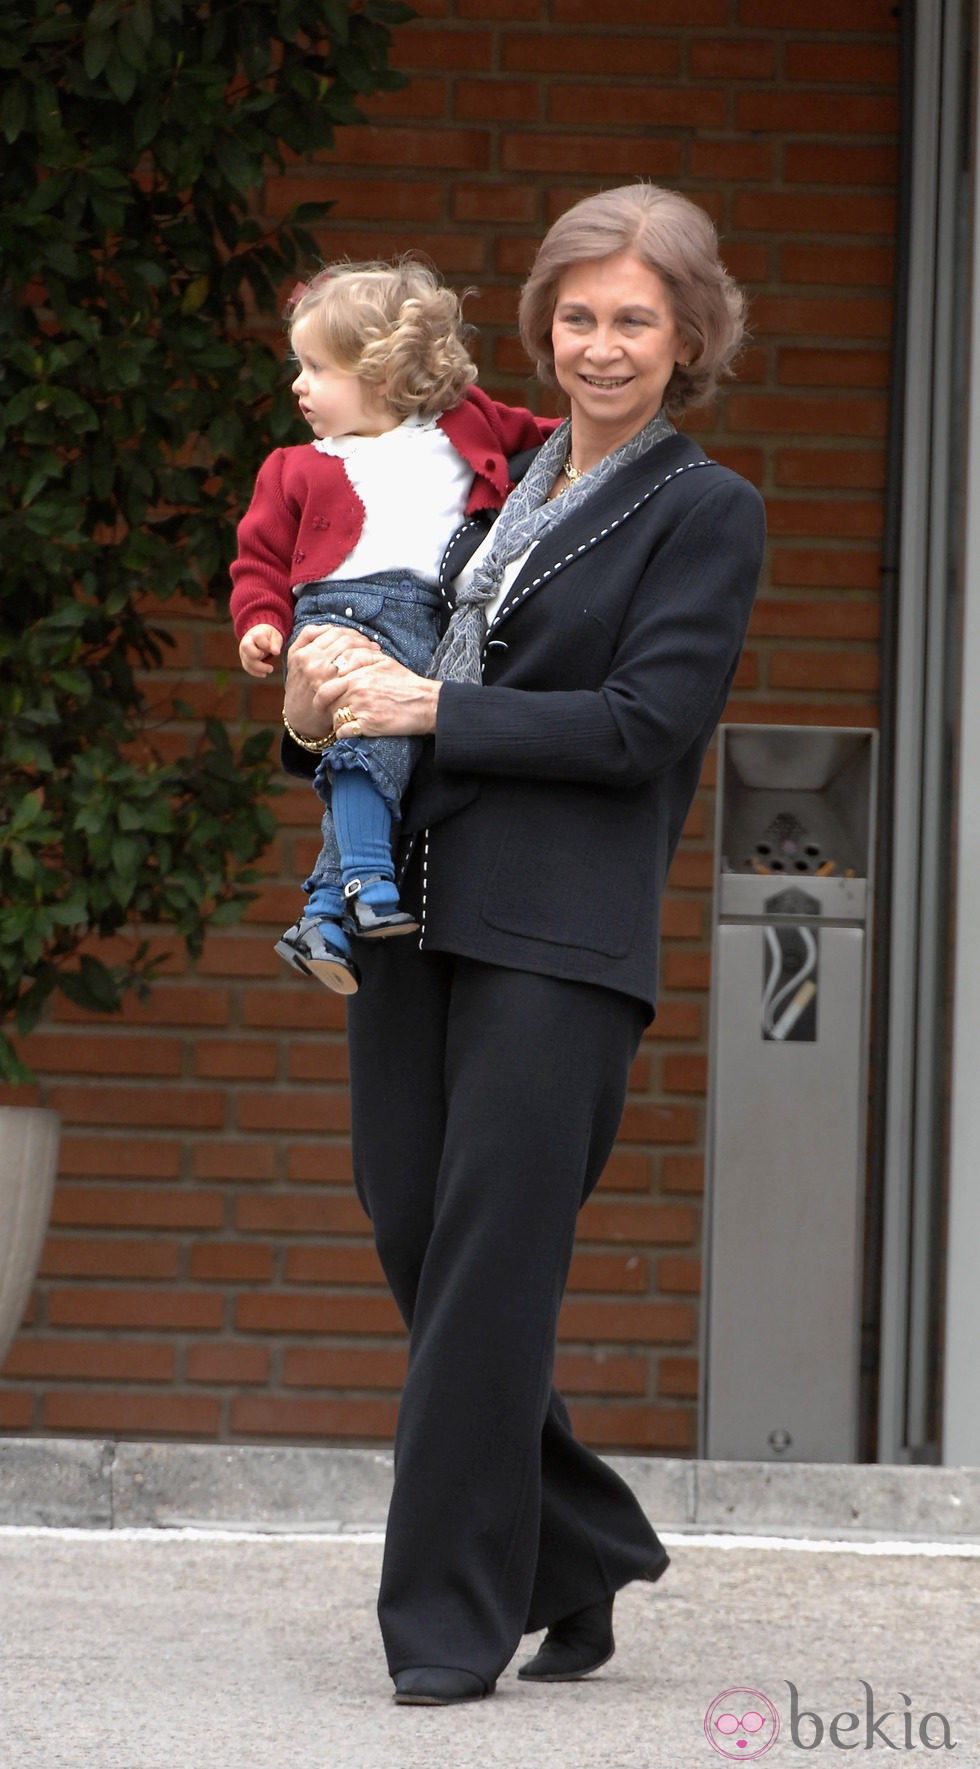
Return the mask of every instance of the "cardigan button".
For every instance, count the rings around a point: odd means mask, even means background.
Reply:
[[[352,607],[347,607],[345,610],[345,616],[349,618],[353,617],[353,611]]]

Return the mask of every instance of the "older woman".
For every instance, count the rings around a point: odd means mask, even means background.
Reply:
[[[582,1678],[613,1654],[612,1598],[628,1580],[659,1578],[668,1558],[630,1490],[576,1438],[551,1380],[557,1321],[580,1206],[596,1185],[618,1130],[632,1057],[655,1007],[661,891],[743,643],[764,547],[764,518],[758,493],[673,427],[671,415],[710,396],[742,339],[742,299],[721,265],[709,219],[681,196],[640,184],[583,200],[559,219],[545,238],[521,299],[521,334],[543,380],[562,389],[571,416],[536,453],[510,463],[517,486],[493,528],[470,522],[454,538],[443,569],[457,605],[428,680],[339,633],[304,634],[291,651],[285,716],[313,748],[336,720],[367,735],[422,734],[427,741],[404,814],[405,897],[421,922],[421,939],[362,945],[363,986],[349,1006],[354,1173],[388,1280],[411,1335],[400,1421],[378,1612],[398,1702],[440,1704],[489,1695],[525,1631],[548,1630],[518,1677],[530,1683]],[[307,761],[289,740],[285,761],[299,772]]]

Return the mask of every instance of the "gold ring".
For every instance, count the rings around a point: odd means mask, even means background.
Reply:
[[[344,705],[338,708],[335,713],[334,718],[335,725],[338,724],[344,725],[356,723],[356,717],[349,706]]]

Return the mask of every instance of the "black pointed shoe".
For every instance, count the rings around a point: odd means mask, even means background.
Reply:
[[[614,1596],[611,1596],[563,1618],[551,1626],[536,1654],[521,1667],[517,1674],[520,1680],[538,1682],[557,1682],[578,1680],[591,1674],[611,1659],[615,1650],[612,1622]]]
[[[347,912],[345,924],[351,932],[363,939],[378,939],[417,932],[420,924],[413,916],[397,907],[397,894],[394,898],[395,908],[376,907],[362,899],[361,893],[365,885],[380,882],[377,877],[353,880],[344,887]]]
[[[300,973],[318,980],[333,991],[346,995],[355,993],[359,987],[360,975],[352,960],[336,949],[324,936],[321,922],[314,917],[302,916],[282,937],[275,945],[275,952]]]
[[[430,1667],[414,1667],[394,1674],[395,1689],[394,1702],[403,1705],[426,1705],[441,1706],[463,1701],[481,1699],[493,1693],[492,1685],[489,1689],[481,1678],[472,1673],[454,1668]]]

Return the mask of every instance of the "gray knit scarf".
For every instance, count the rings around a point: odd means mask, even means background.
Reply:
[[[566,460],[570,444],[570,421],[566,419],[541,447],[524,477],[510,494],[493,529],[491,545],[467,588],[459,592],[456,608],[431,663],[429,677],[446,681],[479,683],[482,679],[482,656],[487,630],[486,607],[498,590],[506,567],[609,482],[615,473],[674,432],[674,427],[660,412],[644,428],[573,483],[559,498],[548,501],[548,494]]]

